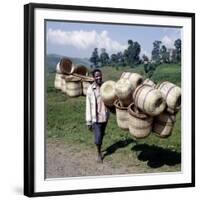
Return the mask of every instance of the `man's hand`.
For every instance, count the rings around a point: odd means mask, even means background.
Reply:
[[[92,131],[92,125],[88,125],[88,130],[91,131]]]

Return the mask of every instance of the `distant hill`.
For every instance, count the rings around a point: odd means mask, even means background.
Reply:
[[[56,66],[59,61],[62,57],[66,57],[68,56],[63,56],[55,54],[48,54],[46,58],[46,67],[48,70],[48,72],[55,72],[56,68]],[[72,62],[76,64],[80,64],[85,66],[89,68],[91,65],[91,61],[90,63],[89,59],[85,58],[79,58],[67,57],[72,60]]]

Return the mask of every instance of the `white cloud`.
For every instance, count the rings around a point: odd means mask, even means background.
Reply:
[[[171,35],[175,37],[180,37],[181,33],[181,30],[183,29],[179,28],[163,28],[163,33],[167,35]]]
[[[163,40],[161,40],[163,45],[164,45],[168,48],[174,48],[174,42],[175,40],[166,35],[161,39]]]
[[[146,50],[142,48],[141,47],[140,57],[141,57],[144,55],[142,54],[146,55],[150,60],[151,58],[151,53]]]
[[[99,33],[94,30],[90,31],[85,31],[81,30],[77,31],[64,31],[59,29],[55,30],[51,29],[48,29],[47,35],[47,39],[49,43],[60,45],[67,45],[75,47],[75,48],[84,50],[97,47],[98,48],[106,48],[107,52],[110,53],[115,53],[121,51],[122,51],[128,46],[122,44],[117,41],[113,40],[109,37],[108,32],[104,30]]]
[[[164,28],[163,31],[165,35],[164,36],[161,41],[162,41],[163,44],[168,48],[174,48],[174,43],[176,39],[181,38],[181,28]]]

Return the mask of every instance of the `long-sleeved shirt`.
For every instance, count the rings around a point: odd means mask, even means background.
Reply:
[[[93,84],[89,86],[87,90],[86,101],[86,121],[87,125],[91,125],[92,123],[97,122],[101,123],[102,122],[107,122],[109,115],[109,111],[106,107],[101,97],[100,92],[100,87],[94,83]]]

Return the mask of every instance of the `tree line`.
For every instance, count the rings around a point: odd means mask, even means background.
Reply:
[[[120,51],[116,53],[114,53],[110,55],[107,53],[105,48],[102,48],[100,54],[99,53],[98,48],[94,48],[94,49],[90,58],[90,62],[92,63],[91,67],[98,68],[98,67],[109,66],[114,66],[121,67],[126,66],[135,67],[140,64],[144,64],[144,68],[146,73],[156,70],[151,68],[156,68],[156,66],[162,63],[181,63],[181,39],[177,39],[174,43],[174,48],[168,49],[167,48],[162,42],[157,40],[153,42],[153,48],[151,54],[151,58],[144,54],[140,57],[141,47],[141,46],[137,41],[135,42],[132,40],[128,40],[128,47],[122,52]]]

